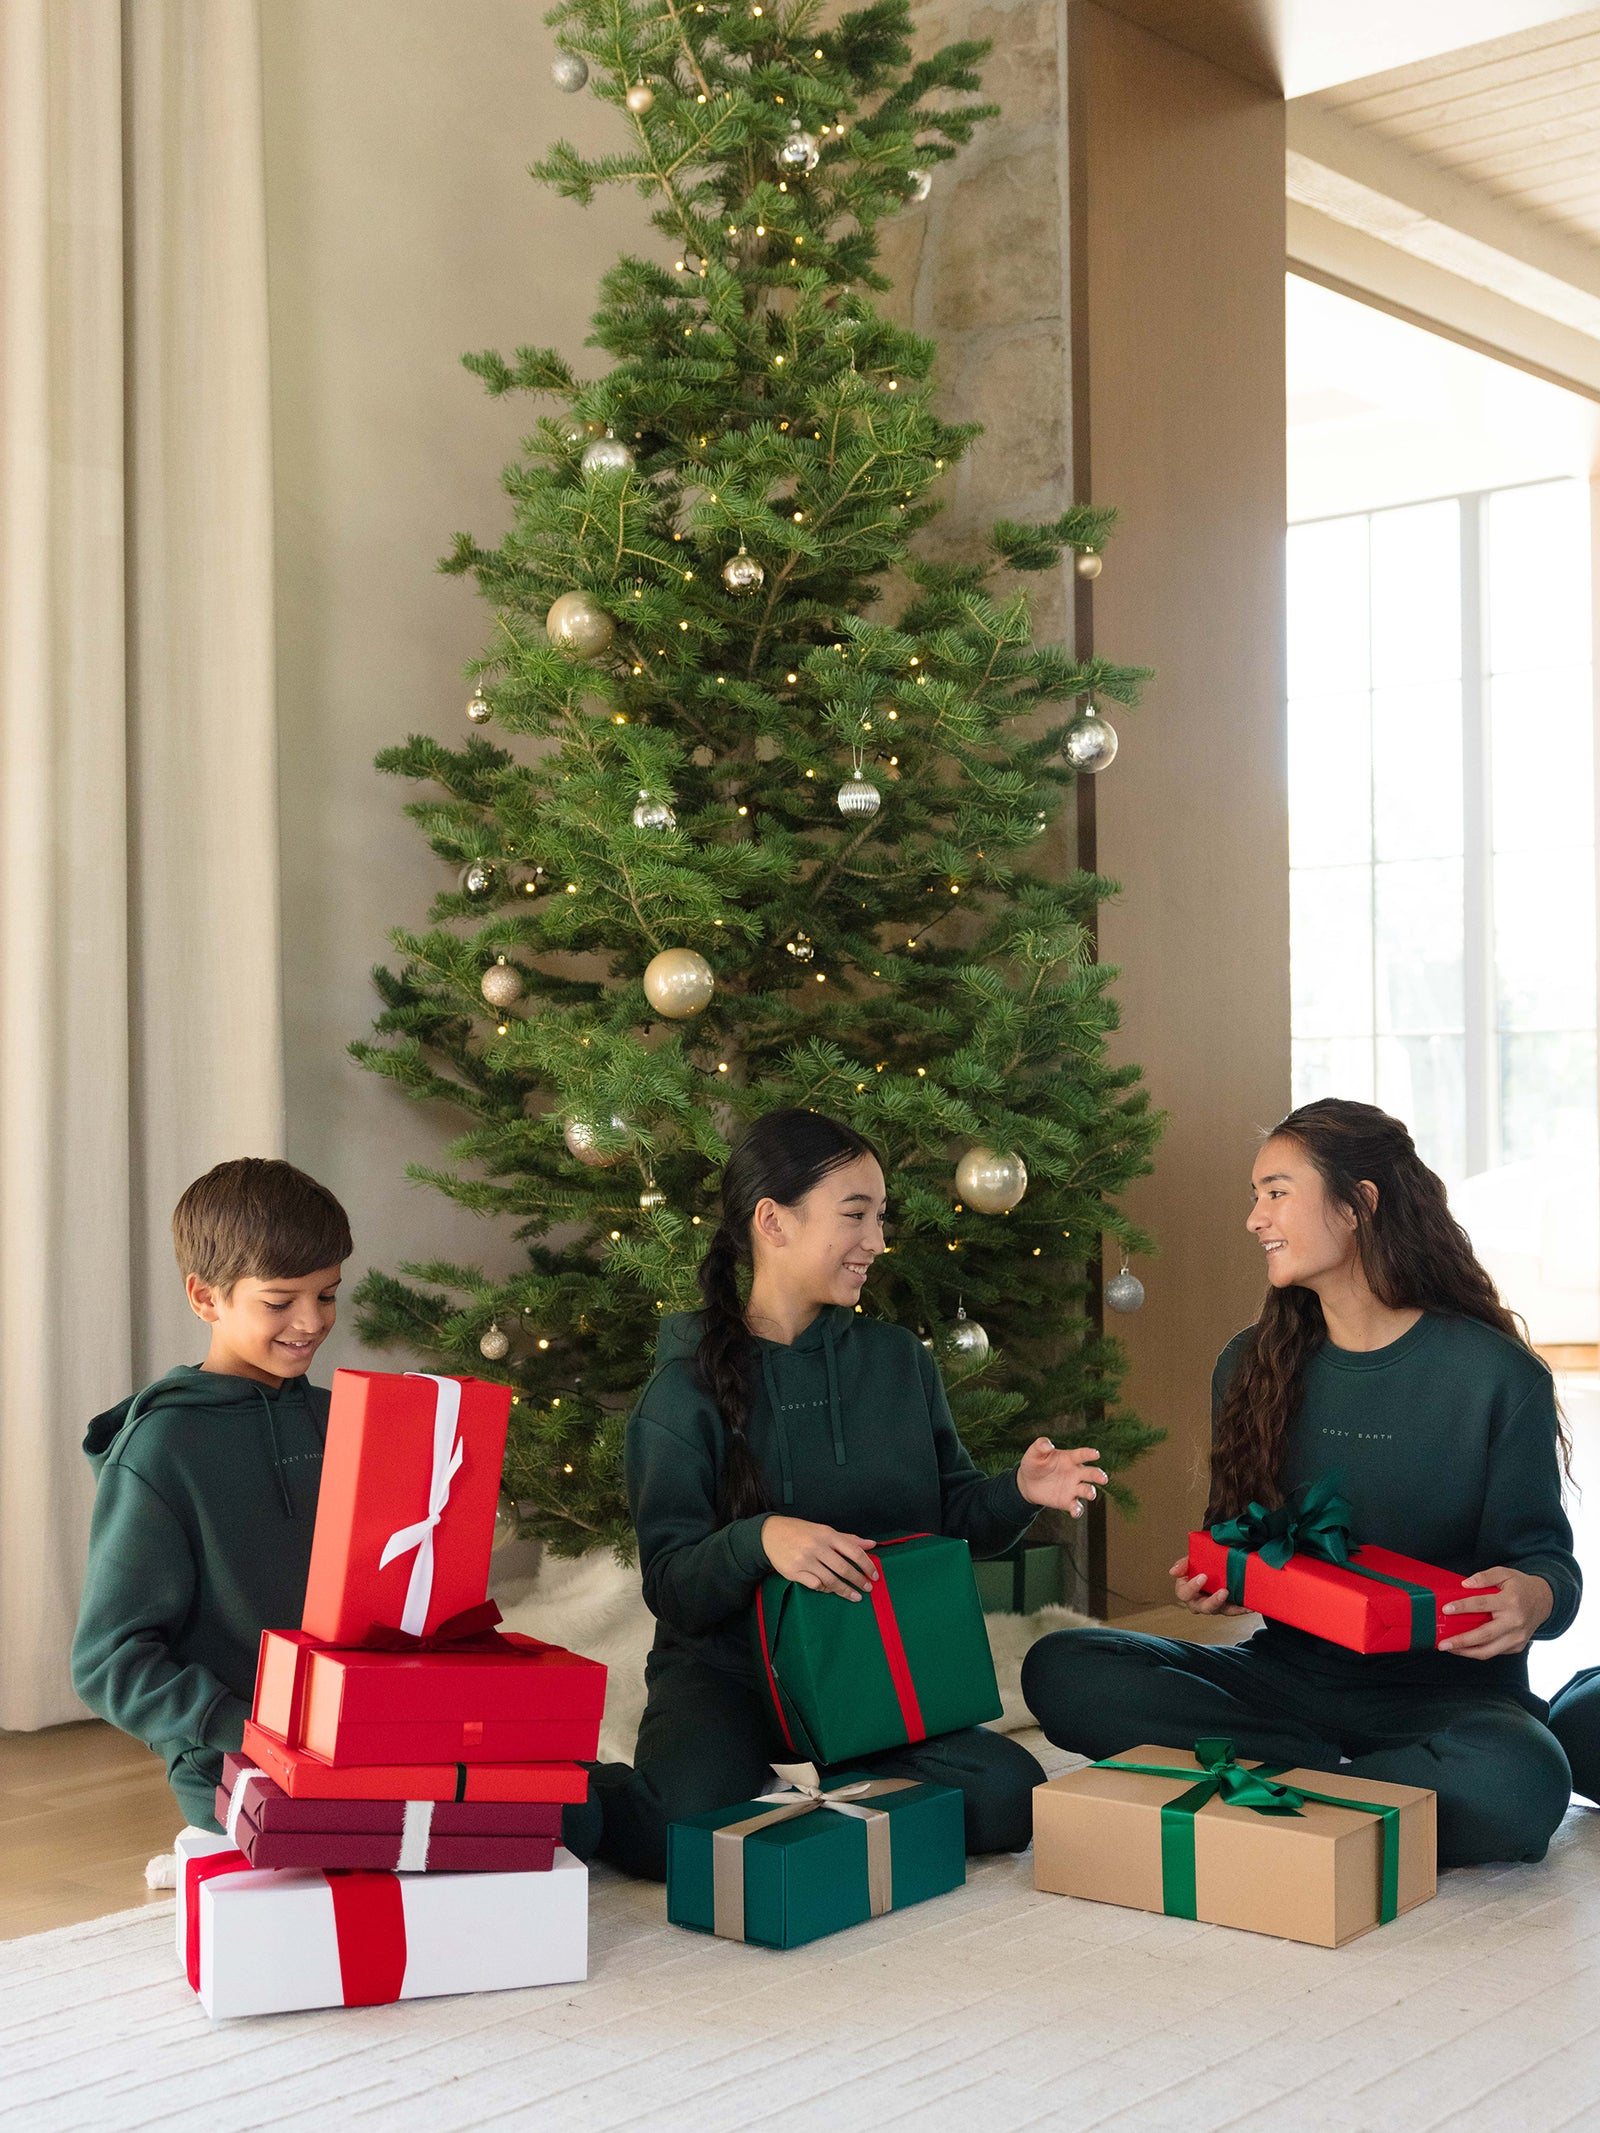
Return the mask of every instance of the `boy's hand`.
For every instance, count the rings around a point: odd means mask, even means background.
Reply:
[[[1553,1593],[1545,1579],[1499,1565],[1464,1578],[1463,1585],[1480,1593],[1478,1599],[1447,1602],[1441,1611],[1446,1616],[1487,1611],[1491,1620],[1454,1638],[1441,1640],[1437,1649],[1480,1660],[1524,1651],[1553,1608]]]
[[[1195,1615],[1221,1615],[1240,1616],[1249,1611],[1229,1601],[1225,1587],[1215,1592],[1207,1592],[1207,1580],[1203,1574],[1191,1573],[1188,1559],[1184,1556],[1170,1567],[1169,1574],[1175,1581],[1175,1596],[1179,1604]]]
[[[1016,1472],[1018,1489],[1026,1501],[1039,1506],[1068,1510],[1073,1517],[1081,1517],[1084,1505],[1095,1498],[1098,1485],[1105,1485],[1109,1476],[1095,1464],[1100,1455],[1092,1448],[1065,1450],[1055,1448],[1048,1438],[1039,1437],[1027,1449]]]
[[[826,1525],[776,1514],[765,1519],[761,1535],[763,1547],[775,1573],[813,1590],[830,1592],[858,1602],[880,1575],[870,1540],[837,1531]]]

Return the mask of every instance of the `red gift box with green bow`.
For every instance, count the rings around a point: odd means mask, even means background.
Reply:
[[[1252,1502],[1243,1514],[1187,1537],[1190,1574],[1204,1575],[1210,1593],[1225,1588],[1231,1603],[1364,1655],[1425,1649],[1487,1623],[1486,1612],[1444,1614],[1445,1603],[1482,1596],[1466,1587],[1461,1575],[1388,1549],[1352,1542],[1352,1508],[1338,1492],[1336,1478],[1324,1475],[1296,1490],[1281,1505],[1268,1509]]]

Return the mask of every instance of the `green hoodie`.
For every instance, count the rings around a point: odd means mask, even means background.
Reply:
[[[169,1781],[191,1823],[211,1827],[223,1751],[239,1747],[253,1689],[261,1633],[267,1627],[294,1627],[303,1609],[330,1394],[297,1378],[272,1389],[255,1381],[184,1365],[93,1420],[83,1445],[98,1478],[86,1573],[72,1660],[74,1687],[93,1711],[163,1754]]]
[[[979,1557],[1003,1553],[1038,1515],[1017,1488],[1014,1470],[988,1478],[979,1473],[957,1436],[936,1363],[908,1329],[828,1306],[791,1346],[756,1339],[759,1375],[747,1434],[774,1512],[818,1522],[871,1539],[930,1531],[965,1538]],[[638,1536],[645,1597],[658,1622],[655,1650],[689,1651],[736,1672],[753,1667],[747,1616],[758,1582],[772,1570],[760,1540],[765,1513],[723,1524],[716,1509],[725,1434],[715,1403],[701,1384],[694,1361],[700,1330],[698,1314],[674,1314],[661,1325],[655,1370],[628,1425],[625,1467],[630,1506]]]

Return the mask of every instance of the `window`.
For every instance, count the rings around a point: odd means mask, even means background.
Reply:
[[[1333,1093],[1377,1102],[1411,1124],[1424,1158],[1450,1180],[1553,1150],[1592,1156],[1596,1130],[1594,817],[1587,486],[1561,479],[1296,525],[1289,534],[1289,711],[1294,1101]]]

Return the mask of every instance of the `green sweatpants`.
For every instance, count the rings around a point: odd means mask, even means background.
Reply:
[[[1362,1679],[1359,1666],[1328,1673],[1270,1647],[1268,1631],[1237,1647],[1193,1645],[1132,1632],[1095,1628],[1056,1632],[1031,1647],[1023,1665],[1023,1694],[1048,1737],[1062,1747],[1097,1760],[1145,1743],[1191,1747],[1198,1738],[1228,1736],[1241,1756],[1431,1789],[1437,1794],[1439,1866],[1539,1860],[1568,1806],[1572,1779],[1562,1745],[1537,1715],[1505,1690],[1472,1688],[1463,1659],[1461,1685]]]
[[[1551,1703],[1549,1725],[1568,1757],[1575,1791],[1600,1806],[1600,1666],[1580,1671],[1558,1691]]]
[[[655,1651],[647,1664],[648,1697],[633,1765],[600,1765],[594,1770],[590,1795],[603,1807],[604,1827],[597,1855],[639,1878],[665,1880],[667,1824],[756,1797],[772,1778],[772,1763],[792,1761],[758,1682],[682,1652]],[[1023,1850],[1031,1841],[1031,1792],[1045,1777],[1036,1759],[1008,1737],[976,1726],[911,1745],[851,1759],[843,1768],[948,1785],[964,1795],[968,1853]]]

